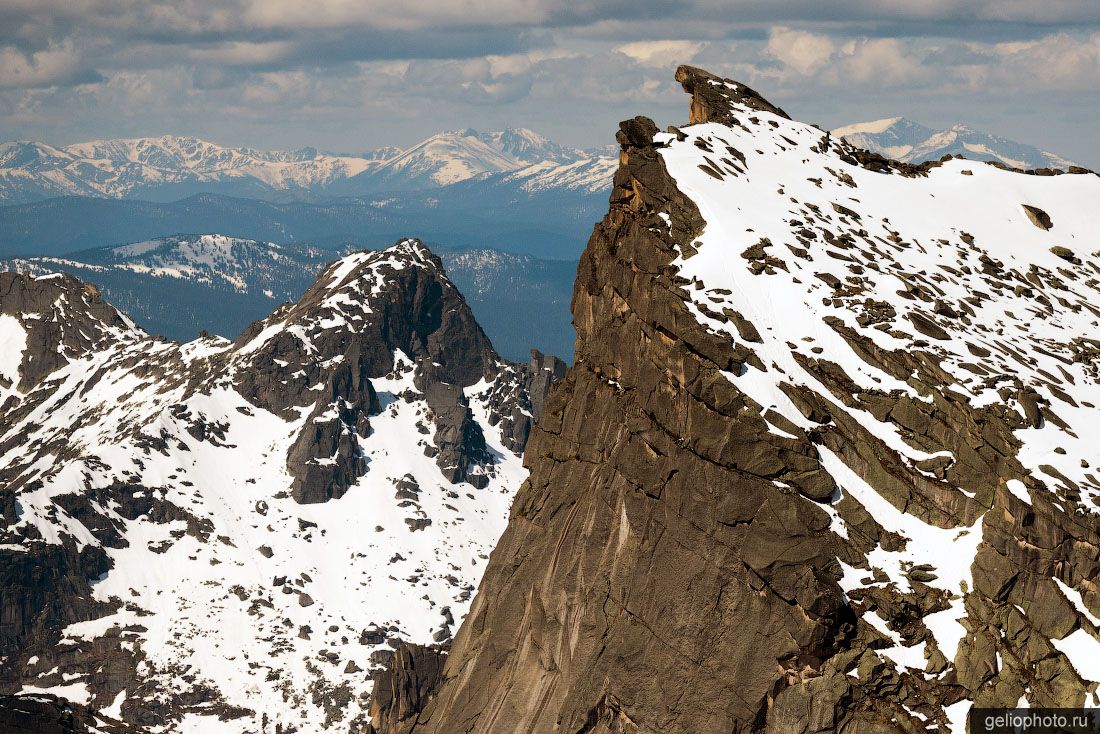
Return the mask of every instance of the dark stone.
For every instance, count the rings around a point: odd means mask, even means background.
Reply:
[[[1037,227],[1044,230],[1049,230],[1054,226],[1050,217],[1044,210],[1037,207],[1025,204],[1023,207],[1030,221]]]
[[[49,694],[28,695],[0,695],[0,734],[138,734],[142,730],[96,713],[92,709]]]
[[[431,648],[403,643],[385,662],[387,668],[373,675],[374,684],[370,709],[371,733],[397,731],[401,724],[424,709],[436,693],[443,678],[444,654]]]

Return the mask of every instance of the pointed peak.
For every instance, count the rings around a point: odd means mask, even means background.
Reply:
[[[439,260],[436,256],[424,242],[417,238],[405,238],[398,241],[393,245],[386,249],[410,254],[419,258],[425,258],[433,260]]]
[[[265,359],[277,353],[282,360],[301,363],[340,358],[354,341],[361,354],[362,363],[373,377],[389,374],[398,351],[416,364],[418,373],[453,385],[468,386],[495,374],[499,359],[460,292],[447,277],[441,261],[419,239],[405,238],[382,250],[354,252],[328,265],[297,302],[281,307],[265,319],[254,323],[235,341],[237,353],[248,360]]]
[[[438,280],[450,284],[442,262],[435,253],[428,249],[428,245],[415,238],[404,238],[381,250],[360,250],[347,254],[324,269],[299,303],[309,301],[308,294],[314,291],[332,292],[347,289],[357,292],[356,299],[369,299],[376,295],[386,280],[385,273],[415,269],[425,271]]]
[[[896,126],[902,125],[907,126],[914,124],[912,121],[900,116],[850,124],[845,126],[834,129],[831,133],[836,137],[844,137],[849,135],[864,134],[881,134]]]
[[[386,259],[406,262],[424,268],[436,271],[445,278],[445,274],[441,259],[425,244],[418,238],[406,238],[396,242],[392,245],[376,253],[378,263]]]

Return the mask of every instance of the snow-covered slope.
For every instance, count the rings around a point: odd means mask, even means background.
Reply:
[[[522,165],[519,161],[482,140],[476,131],[467,131],[439,133],[408,149],[369,173],[372,188],[388,190],[418,189],[455,183],[483,174],[514,170]]]
[[[371,190],[394,191],[421,189],[448,185],[487,175],[506,173],[537,165],[546,168],[568,167],[580,163],[591,163],[592,157],[579,150],[566,148],[527,128],[507,128],[502,131],[482,132],[469,128],[464,130],[439,133],[395,155],[380,166],[361,175],[351,186]]]
[[[0,637],[0,684],[5,690],[57,694],[151,731],[208,732],[349,731],[367,710],[370,669],[384,663],[398,640],[441,643],[464,613],[524,472],[519,459],[534,410],[528,386],[547,383],[542,369],[515,366],[499,359],[436,258],[418,241],[406,240],[378,253],[355,253],[327,267],[301,299],[257,323],[235,342],[209,337],[182,345],[149,337],[102,300],[96,290],[68,276],[0,274],[0,500],[5,632]],[[223,238],[214,249],[245,246]]]
[[[809,437],[836,491],[814,498],[831,517],[843,573],[839,583],[856,611],[885,641],[877,653],[925,690],[907,704],[933,719],[942,705],[957,732],[972,699],[990,706],[1081,705],[1100,679],[1096,545],[1100,514],[1099,448],[1095,438],[1099,430],[1100,239],[1100,176],[1091,173],[1035,176],[959,159],[921,169],[869,161],[846,144],[762,107],[752,93],[732,82],[711,82],[729,101],[729,122],[710,121],[654,138],[675,185],[699,209],[701,233],[681,246],[673,265],[688,287],[689,309],[708,332],[745,346],[755,357],[723,375],[760,410],[777,436]],[[1043,678],[1042,668],[1070,664],[1062,690]],[[868,542],[861,512],[865,511],[886,534]],[[969,690],[960,694],[938,689],[947,674]],[[1052,541],[1089,547],[1084,555],[1052,549]],[[1068,605],[1056,583],[1079,601]]]
[[[560,191],[575,190],[601,194],[609,190],[618,162],[616,157],[606,156],[597,156],[562,164],[547,162],[538,163],[508,174],[501,179],[506,183],[514,183],[525,192],[532,193],[556,190]]]
[[[957,124],[946,130],[934,130],[901,116],[887,119],[849,125],[833,130],[834,135],[845,139],[857,146],[903,162],[918,163],[940,159],[945,155],[959,155],[976,160],[997,161],[1010,167],[1024,170],[1046,168],[1066,169],[1077,164],[1055,154],[1021,143],[973,129],[965,125]]]
[[[303,246],[287,246],[217,234],[179,235],[82,252],[78,262],[92,272],[99,270],[123,270],[228,289],[241,293],[260,293],[280,302],[296,299],[304,289],[297,284],[304,279],[312,280],[320,266],[332,258],[332,254],[315,247]],[[63,258],[38,258],[33,261],[42,267],[61,266],[77,262]]]
[[[502,131],[483,133],[476,133],[481,140],[500,152],[518,161],[528,163],[551,162],[562,164],[569,163],[589,157],[586,153],[577,149],[563,147],[540,134],[527,128],[507,128]]]

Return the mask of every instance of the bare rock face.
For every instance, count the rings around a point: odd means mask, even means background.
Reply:
[[[453,483],[468,482],[477,487],[484,487],[488,479],[474,470],[475,466],[487,462],[487,449],[481,428],[474,419],[469,403],[460,387],[448,383],[436,382],[428,385],[425,391],[425,399],[432,414],[433,421],[436,427],[435,442],[432,452],[443,474]]]
[[[43,653],[54,640],[54,631],[67,625],[91,619],[111,611],[111,605],[96,603],[91,597],[90,582],[107,571],[111,564],[102,549],[91,547],[79,548],[72,541],[59,545],[27,541],[20,552],[8,547],[0,552],[0,588],[4,589],[0,603],[0,618],[4,622],[0,630],[0,649],[11,651],[17,650],[32,654]],[[5,677],[6,671],[0,671],[0,681]]]
[[[378,732],[567,732],[571,734],[677,732],[962,731],[969,706],[1081,705],[1096,698],[1100,629],[1097,449],[1083,439],[1096,426],[1096,371],[1080,333],[1100,328],[1100,269],[1060,259],[1011,195],[1024,185],[1059,223],[1100,194],[1100,181],[1082,174],[1077,195],[1055,206],[1041,178],[962,162],[917,168],[877,158],[794,121],[745,86],[684,66],[676,75],[692,97],[690,126],[664,133],[642,116],[622,123],[618,136],[622,151],[608,215],[595,229],[581,263],[572,306],[578,334],[576,363],[550,391],[526,448],[529,473],[470,610],[448,653],[442,684],[417,715],[408,696],[398,715],[378,717]],[[996,217],[952,208],[948,192],[961,181],[989,199]]]
[[[712,122],[731,125],[736,119],[732,113],[732,102],[748,108],[770,112],[781,117],[789,119],[788,115],[779,108],[773,105],[757,92],[745,85],[718,77],[700,68],[683,65],[677,69],[675,79],[691,97],[689,124]]]
[[[553,383],[564,378],[567,368],[566,362],[552,355],[545,355],[537,350],[533,349],[528,367],[528,377],[525,387],[530,400],[532,416],[536,422],[541,418],[543,405]]]
[[[46,278],[36,278],[18,273],[4,272],[0,274],[0,315],[11,320],[4,328],[17,338],[6,344],[7,349],[20,348],[17,373],[10,375],[0,374],[0,388],[15,386],[25,390],[72,359],[107,345],[120,334],[133,328],[133,324],[101,299],[98,289],[94,285],[82,283],[70,275],[56,274]]]
[[[374,685],[371,703],[371,722],[368,728],[368,734],[373,734],[378,731],[392,731],[424,709],[434,696],[441,682],[445,655],[441,650],[423,646],[406,644],[395,651],[388,666],[374,675]]]
[[[0,731],[4,734],[138,734],[139,730],[97,713],[83,706],[49,695],[29,696],[0,696]]]

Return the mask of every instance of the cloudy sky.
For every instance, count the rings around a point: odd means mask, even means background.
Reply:
[[[902,114],[934,127],[957,121],[1043,147],[1097,168],[1100,162],[1100,2],[1093,0],[502,0],[12,0],[0,0],[0,139],[36,139],[61,144],[103,137],[188,133],[226,144],[278,148],[312,145],[326,150],[361,151],[388,144],[406,145],[442,128],[528,126],[566,143],[585,147],[610,142],[618,119],[646,113],[662,125],[685,121],[687,103],[671,77],[676,64],[690,62],[750,84],[800,119],[829,126]]]

